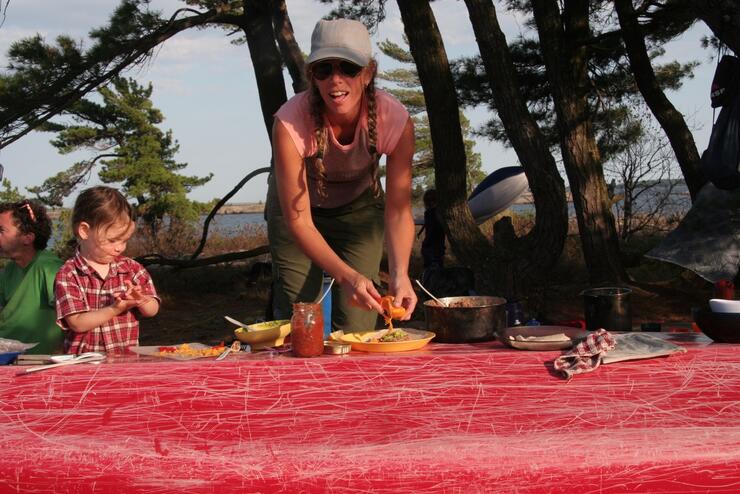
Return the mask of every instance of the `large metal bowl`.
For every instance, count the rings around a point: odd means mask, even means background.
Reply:
[[[434,299],[423,302],[427,329],[437,335],[435,341],[450,343],[463,343],[494,340],[496,336],[496,332],[506,326],[506,299],[500,297],[484,296],[461,296],[457,297],[447,297],[439,299],[447,306],[440,306]]]

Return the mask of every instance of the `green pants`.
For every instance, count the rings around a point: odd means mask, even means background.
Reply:
[[[373,197],[372,189],[368,190],[348,204],[334,208],[312,208],[312,217],[315,225],[329,245],[340,258],[358,272],[377,283],[379,282],[379,270],[383,249],[384,227],[384,197]],[[289,319],[292,313],[292,303],[297,302],[312,302],[317,300],[322,290],[323,271],[302,252],[288,230],[283,218],[273,177],[270,176],[266,208],[269,241],[272,259],[273,289],[273,310],[275,319]],[[335,283],[332,292],[332,330],[359,331],[375,329],[378,316],[376,312],[362,309],[350,305],[347,297]]]

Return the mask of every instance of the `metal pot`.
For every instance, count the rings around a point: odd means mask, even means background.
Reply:
[[[448,306],[444,307],[433,300],[424,301],[424,307],[427,329],[436,334],[435,341],[451,343],[461,343],[493,340],[497,331],[506,326],[506,300],[500,297],[482,296],[458,296],[438,299]]]

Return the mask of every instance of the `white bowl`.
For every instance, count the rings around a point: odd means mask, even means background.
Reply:
[[[712,312],[721,313],[740,313],[740,300],[714,299],[710,299],[709,304]]]

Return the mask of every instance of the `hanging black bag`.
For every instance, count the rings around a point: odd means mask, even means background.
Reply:
[[[734,96],[740,92],[740,59],[734,56],[728,55],[723,55],[715,71],[711,86],[710,98],[712,108],[723,107],[729,105],[733,100]]]
[[[732,99],[731,103],[723,107],[716,122],[713,126],[708,147],[701,156],[701,167],[705,177],[718,188],[726,190],[732,190],[740,187],[740,95],[736,95]]]

